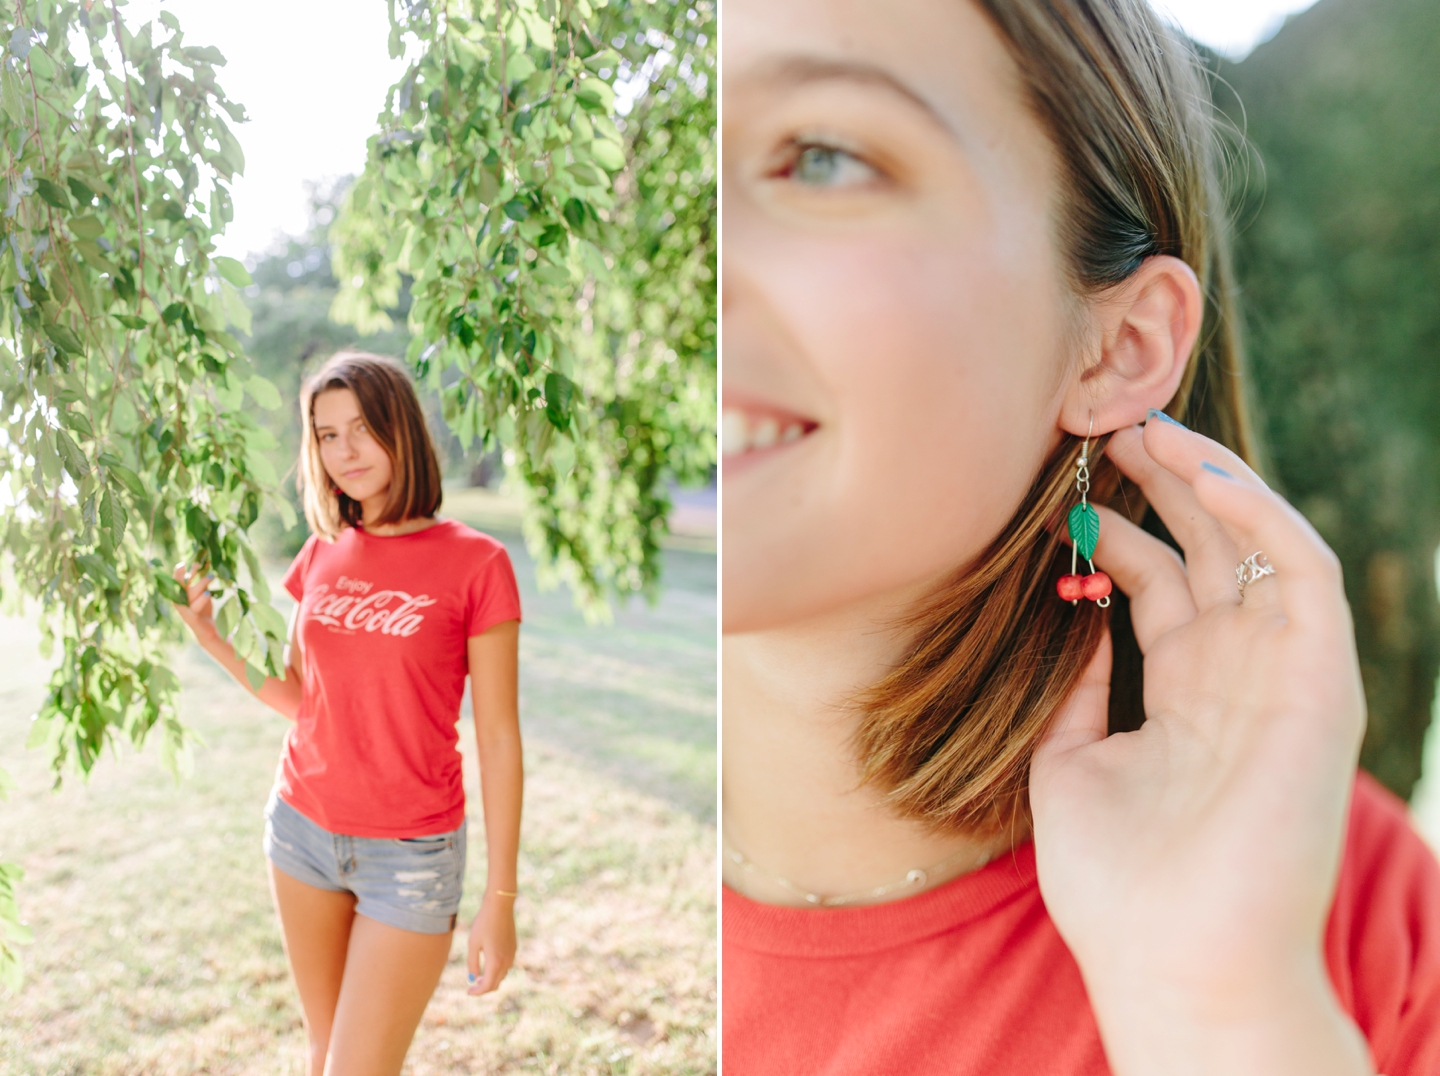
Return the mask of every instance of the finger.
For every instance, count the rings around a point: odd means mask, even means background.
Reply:
[[[1262,497],[1287,513],[1298,516],[1239,456],[1215,441],[1173,422],[1147,422],[1144,445],[1156,463],[1195,489],[1195,484],[1207,467],[1216,467],[1240,484],[1258,492]],[[1243,524],[1215,515],[1217,521],[1231,538],[1236,551],[1226,582],[1237,602],[1241,599],[1235,572],[1242,559],[1257,551],[1256,539]],[[1246,587],[1244,605],[1248,610],[1279,611],[1281,602],[1278,589],[1261,583]],[[1308,525],[1304,523],[1303,530],[1313,536],[1315,546],[1328,556],[1329,550]]]
[[[486,961],[486,966],[480,980],[477,984],[474,992],[478,995],[494,991],[498,988],[508,970],[507,966],[502,965],[499,961]]]
[[[1197,610],[1183,561],[1173,548],[1136,526],[1119,514],[1101,506],[1096,506],[1101,518],[1100,536],[1095,549],[1095,562],[1129,598],[1131,619],[1137,642],[1143,654],[1148,652],[1154,641],[1166,633],[1195,619]]]
[[[1137,484],[1183,550],[1189,586],[1198,610],[1203,611],[1219,604],[1235,604],[1238,600],[1233,569],[1240,559],[1233,539],[1219,521],[1201,506],[1187,477],[1172,473],[1150,454],[1151,433],[1143,434],[1139,427],[1129,427],[1116,432],[1105,450],[1124,474]],[[1171,424],[1175,433],[1189,433],[1177,424]],[[1162,422],[1152,422],[1148,426],[1167,426]]]
[[[1032,773],[1051,760],[1104,739],[1108,732],[1108,703],[1113,652],[1108,627],[1103,634],[1098,648],[1078,683],[1055,716],[1051,726],[1037,746],[1032,763]]]
[[[472,936],[467,943],[467,968],[468,980],[471,988],[470,992],[475,993],[475,986],[481,976],[481,952],[483,947],[478,938]]]
[[[1349,608],[1345,597],[1339,560],[1300,513],[1273,492],[1222,471],[1202,468],[1195,479],[1195,491],[1202,504],[1236,533],[1248,545],[1263,551],[1276,573],[1246,588],[1245,607],[1276,606],[1293,622],[1317,626],[1328,625],[1348,630]]]
[[[1147,421],[1143,427],[1145,447],[1152,459],[1186,481],[1199,469],[1201,462],[1207,461],[1224,469],[1233,476],[1258,486],[1268,488],[1263,479],[1236,453],[1219,442],[1189,429],[1161,412],[1155,412],[1151,421]]]

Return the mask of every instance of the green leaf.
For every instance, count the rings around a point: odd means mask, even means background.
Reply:
[[[261,407],[267,410],[276,410],[282,406],[282,399],[276,387],[269,380],[257,375],[246,381],[245,388]]]
[[[583,184],[587,186],[604,186],[605,182],[600,173],[590,166],[576,161],[566,166],[566,170]]]
[[[54,434],[65,468],[70,474],[72,478],[78,481],[90,472],[89,464],[84,454],[76,442],[62,429],[55,429]]]
[[[89,418],[81,412],[66,409],[60,412],[60,418],[68,427],[78,433],[83,437],[90,439],[94,437],[94,430]]]
[[[168,601],[183,606],[188,604],[188,595],[183,585],[171,575],[167,574],[162,570],[155,570],[152,577],[157,591]]]
[[[111,315],[122,325],[129,329],[138,330],[146,329],[147,325],[144,319],[136,315],[120,314]]]
[[[574,383],[564,375],[559,373],[551,373],[546,376],[544,384],[547,418],[556,429],[567,429],[570,423],[570,410],[574,396]]]
[[[137,473],[124,464],[117,462],[106,462],[106,471],[108,475],[118,480],[131,496],[139,500],[147,499],[148,494]]]
[[[69,195],[63,187],[44,177],[38,177],[35,181],[35,190],[45,202],[54,207],[69,212],[72,207]]]
[[[263,686],[267,678],[266,672],[247,661],[245,667],[247,681],[254,692],[259,692]]]
[[[128,517],[126,510],[120,500],[107,488],[100,502],[99,518],[102,527],[110,533],[113,546],[118,547],[122,541],[125,533]]]
[[[117,269],[96,243],[90,240],[78,239],[74,243],[74,249],[79,252],[86,263],[96,270],[113,275],[117,274]]]
[[[73,234],[82,239],[93,240],[100,238],[104,233],[104,225],[94,216],[75,217],[69,221],[69,226]]]
[[[180,50],[180,54],[191,64],[200,63],[210,64],[217,67],[226,65],[227,61],[219,49],[209,46],[202,47],[187,47]]]
[[[505,215],[512,220],[518,221],[522,221],[527,219],[529,215],[529,210],[525,203],[516,198],[506,202],[503,208]]]
[[[614,101],[614,92],[610,85],[597,78],[588,78],[583,81],[576,92],[576,99],[581,105],[589,110],[607,114],[612,110]]]
[[[592,159],[610,172],[617,172],[624,168],[626,162],[623,149],[616,143],[606,140],[596,140],[589,146],[589,152]]]
[[[229,639],[234,632],[240,621],[241,615],[241,605],[236,594],[231,591],[215,608],[215,621],[217,630],[222,638]]]
[[[47,321],[43,326],[45,334],[59,349],[70,354],[81,354],[84,350],[83,344],[71,329],[65,326]]]
[[[1081,557],[1087,560],[1092,560],[1100,531],[1100,518],[1094,506],[1087,502],[1074,505],[1068,514],[1068,532]]]
[[[77,203],[82,206],[91,204],[95,198],[94,192],[82,181],[74,175],[67,177],[66,184]]]
[[[43,746],[49,738],[54,722],[54,717],[38,714],[32,720],[31,727],[26,739],[25,746],[29,751]]]
[[[247,287],[253,283],[253,279],[250,273],[240,261],[228,257],[218,256],[213,259],[213,263],[222,278],[238,288]]]
[[[283,616],[271,606],[267,604],[256,604],[251,608],[257,624],[266,635],[285,640],[287,635],[287,626]]]

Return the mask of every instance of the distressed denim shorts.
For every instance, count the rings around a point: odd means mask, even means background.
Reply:
[[[429,934],[443,934],[453,931],[462,890],[466,856],[466,823],[450,833],[402,839],[370,838],[330,833],[288,804],[273,790],[265,809],[264,853],[276,868],[303,883],[320,889],[351,893],[357,898],[356,913],[400,929]]]

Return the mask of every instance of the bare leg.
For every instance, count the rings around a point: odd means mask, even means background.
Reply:
[[[323,1076],[354,921],[354,895],[316,888],[293,878],[269,863],[272,893],[281,923],[284,946],[300,999],[308,1044],[307,1076]]]
[[[328,1067],[324,1076],[398,1076],[413,1036],[447,961],[452,934],[426,934],[399,929],[356,914],[351,932],[339,1000],[335,1009]]]

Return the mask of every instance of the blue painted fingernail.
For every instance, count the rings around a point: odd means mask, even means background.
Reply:
[[[470,984],[474,984],[477,980],[477,976],[474,974],[468,974],[468,979]]]
[[[1202,469],[1227,479],[1233,480],[1235,477],[1228,472],[1208,462],[1202,462]]]
[[[1187,428],[1177,420],[1159,409],[1152,408],[1147,411],[1147,421],[1154,419],[1185,429]]]

